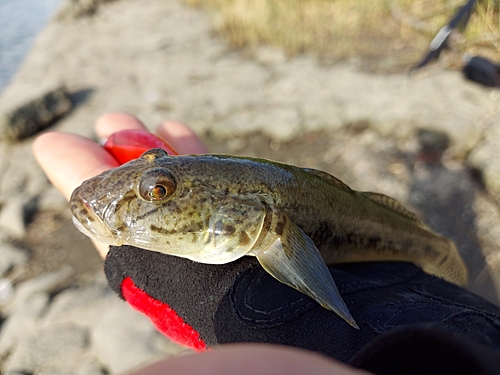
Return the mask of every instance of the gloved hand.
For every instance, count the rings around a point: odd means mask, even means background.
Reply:
[[[159,330],[176,342],[199,351],[218,344],[240,342],[264,342],[304,348],[347,362],[354,357],[362,368],[365,355],[354,356],[377,336],[394,328],[421,325],[443,326],[454,332],[467,332],[468,339],[480,345],[500,344],[500,317],[496,308],[480,298],[444,281],[428,275],[413,265],[405,263],[374,263],[344,265],[330,268],[342,296],[360,326],[360,330],[354,329],[332,312],[322,307],[301,293],[277,281],[267,273],[254,257],[245,257],[230,263],[219,265],[204,264],[177,257],[127,246],[112,247],[105,260],[105,273],[112,288],[125,300],[136,309],[147,315]],[[131,151],[126,146],[127,140],[125,136],[118,151],[116,135],[109,138],[104,147],[118,159],[125,153],[130,157],[139,157],[143,149]],[[148,133],[140,136],[144,147],[148,147]],[[151,146],[158,147],[158,142],[150,135]],[[482,328],[477,331],[469,329],[475,325]],[[383,342],[367,352],[383,347]],[[487,341],[495,336],[495,344]]]
[[[441,340],[441,345],[433,345],[432,358],[427,355],[420,356],[428,359],[438,373],[453,373],[450,369],[458,370],[474,368],[469,373],[495,374],[494,369],[500,369],[500,363],[492,366],[478,358],[476,352],[489,353],[500,348],[500,313],[498,308],[463,289],[426,274],[413,265],[404,263],[375,263],[340,265],[330,268],[342,296],[360,327],[357,331],[336,315],[320,306],[302,294],[275,280],[263,270],[254,258],[246,257],[224,265],[209,265],[127,246],[112,247],[106,258],[105,271],[111,286],[123,298],[150,318],[160,330],[178,342],[200,351],[220,343],[245,342],[275,343],[309,349],[346,362],[354,361],[355,365],[382,374],[384,369],[398,368],[399,373],[417,373],[420,362],[414,360],[416,352],[428,347],[435,337],[452,337],[451,342],[460,344],[450,357],[449,340]],[[53,133],[40,137],[35,144],[35,154],[51,180],[68,197],[84,175],[89,177],[114,166],[108,153],[87,139],[66,134]],[[131,120],[135,129],[141,126],[137,120],[123,115],[113,115],[119,126]],[[500,354],[488,356],[498,362]],[[173,127],[176,131],[185,132],[185,128]],[[68,155],[68,144],[73,152]]]
[[[330,268],[339,290],[360,328],[356,330],[336,315],[295,290],[277,281],[264,270],[253,257],[244,257],[234,262],[221,265],[202,264],[181,258],[127,246],[112,247],[105,261],[105,273],[112,288],[131,305],[148,316],[158,329],[175,341],[199,351],[218,344],[241,342],[259,342],[279,344],[303,348],[322,353],[345,362],[350,362],[364,346],[364,354],[355,364],[363,369],[363,360],[374,361],[367,353],[385,348],[385,355],[391,352],[390,343],[395,341],[393,336],[388,343],[382,339],[385,332],[388,336],[395,328],[409,328],[412,333],[417,327],[421,327],[433,337],[437,334],[431,328],[441,328],[438,336],[447,342],[445,332],[460,334],[460,343],[470,342],[472,346],[500,348],[500,314],[498,308],[461,288],[426,274],[414,265],[406,263],[374,263],[341,265]],[[415,340],[411,342],[422,351],[428,335],[423,335],[422,341]],[[406,342],[408,362],[416,354]],[[453,358],[453,366],[461,367],[463,358]],[[379,335],[377,343],[370,348],[370,342]],[[403,340],[405,336],[400,330],[399,340]],[[450,350],[449,346],[442,346],[445,352]],[[387,361],[387,366],[399,364]],[[440,356],[440,351],[436,350],[435,355]]]

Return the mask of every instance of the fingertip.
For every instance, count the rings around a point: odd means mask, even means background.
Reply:
[[[43,170],[47,164],[48,166],[53,158],[54,145],[63,144],[60,139],[64,139],[67,136],[71,136],[71,135],[59,132],[50,132],[39,135],[33,142],[32,147],[33,153],[37,162],[42,166]]]
[[[180,122],[172,120],[167,120],[160,124],[156,130],[159,135],[166,140],[181,154],[198,154],[207,153],[208,150],[192,129],[191,129],[186,125]]]
[[[100,256],[104,259],[109,251],[109,245],[103,243],[97,242],[99,241],[92,240],[92,242],[98,252]]]
[[[75,188],[80,185],[83,181],[96,175],[108,169],[118,166],[118,162],[108,153],[101,147],[87,138],[72,134],[62,133],[46,133],[36,139],[33,145],[33,150],[37,161],[53,185],[68,199]]]
[[[153,375],[184,374],[188,375],[223,374],[236,374],[254,375],[277,374],[297,375],[302,374],[333,375],[368,375],[368,373],[358,369],[353,368],[317,353],[310,352],[295,348],[285,347],[260,343],[262,344],[234,344],[224,345],[202,353],[194,353],[181,356],[168,358],[133,372],[129,375]]]
[[[32,149],[36,159],[38,160],[38,158],[43,156],[46,145],[50,143],[50,140],[55,136],[53,135],[57,133],[50,132],[49,133],[45,133],[36,137],[32,145]]]
[[[112,134],[124,130],[146,130],[146,128],[140,120],[134,116],[126,113],[112,112],[101,115],[96,121],[95,129],[99,137],[104,138],[108,138]]]

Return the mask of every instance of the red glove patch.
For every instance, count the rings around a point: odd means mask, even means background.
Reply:
[[[122,294],[126,301],[135,309],[149,317],[149,318],[158,330],[177,343],[188,347],[196,351],[203,351],[207,350],[207,345],[200,337],[199,333],[188,324],[171,308],[167,304],[153,298],[136,286],[131,278],[128,277],[123,280],[121,287]]]

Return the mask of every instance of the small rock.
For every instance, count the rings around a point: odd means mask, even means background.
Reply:
[[[0,277],[4,277],[10,270],[16,266],[26,263],[27,259],[27,255],[25,250],[16,247],[8,243],[4,243],[0,245]]]
[[[16,148],[12,147],[10,151],[5,153],[1,156],[2,162],[6,165],[1,172],[0,185],[0,202],[5,203],[9,201],[13,196],[25,194],[25,188],[29,183],[30,177],[25,169],[26,164],[24,162],[25,159],[16,160],[18,155],[13,156],[13,153],[17,154],[19,153],[11,151]],[[13,161],[16,159],[15,166]]]
[[[111,304],[120,303],[118,298],[105,282],[98,283],[94,283],[78,288],[69,288],[59,293],[54,297],[50,307],[44,319],[43,325],[51,325],[57,323],[73,323],[83,325],[91,328],[99,324],[102,313]]]
[[[287,142],[292,140],[300,134],[301,124],[299,115],[296,109],[292,108],[275,108],[257,113],[255,121],[260,127],[265,135],[266,135],[276,142]]]
[[[38,210],[42,211],[47,210],[60,210],[68,208],[68,204],[61,192],[51,185],[45,190],[41,194],[38,203]]]
[[[1,280],[0,278],[0,306],[2,306],[6,304],[11,300],[12,300],[14,293],[14,289],[12,283],[9,279],[2,278]]]
[[[68,374],[68,370],[67,366],[63,368],[63,364],[53,364],[46,366],[42,366],[38,368],[34,371],[33,375],[66,375]],[[17,372],[13,374],[11,373],[8,375],[17,375],[18,373]]]
[[[49,302],[49,297],[47,293],[40,292],[32,294],[19,304],[15,314],[10,317],[3,323],[0,338],[0,357],[4,358],[8,352],[11,352],[19,340],[38,326],[38,320],[46,309]]]
[[[101,317],[100,324],[93,330],[92,335],[93,349],[94,353],[108,369],[112,373],[121,373],[146,363],[160,358],[172,353],[172,349],[165,353],[165,348],[160,348],[156,345],[153,345],[160,334],[156,330],[147,318],[132,309],[122,301],[117,298],[115,303],[108,305],[106,310],[101,311]],[[171,343],[170,347],[173,347],[181,349],[178,345]]]
[[[417,131],[417,135],[420,146],[419,154],[417,158],[420,161],[429,164],[433,164],[440,163],[443,154],[449,146],[450,142],[449,138],[447,134],[442,132],[426,129],[421,129]]]
[[[57,361],[57,363],[51,363],[48,365],[43,365],[36,369],[33,375],[66,375],[70,373],[74,375],[108,375],[108,372],[106,371],[95,357],[88,354],[84,354],[82,358],[79,359],[75,358],[75,364],[70,368],[67,363]]]
[[[236,111],[211,129],[215,135],[224,138],[232,138],[234,134],[240,134],[245,135],[258,132],[261,132],[276,142],[286,142],[290,141],[300,134],[301,128],[301,119],[297,109],[290,107],[280,107],[276,108],[267,108],[261,111],[249,110]]]
[[[0,212],[0,228],[5,231],[14,238],[18,239],[23,238],[26,232],[26,226],[36,209],[36,198],[26,197],[19,195],[13,196],[5,203]]]
[[[25,198],[38,196],[50,186],[46,176],[36,161],[32,151],[31,142],[24,142],[13,145],[0,143],[0,145],[5,147],[5,151],[0,153],[0,185],[0,202],[5,203],[15,196],[21,196]]]
[[[417,134],[421,148],[421,152],[434,152],[443,153],[449,146],[450,142],[449,138],[447,134],[442,132],[426,129],[420,129]]]
[[[211,130],[216,136],[223,138],[232,138],[236,134],[245,135],[258,132],[261,130],[259,126],[255,121],[255,115],[254,111],[248,110],[244,110],[240,111],[236,111],[223,120],[216,124],[214,126]]]
[[[17,311],[20,307],[24,305],[25,301],[29,299],[32,294],[42,292],[51,292],[60,286],[69,279],[73,272],[70,266],[66,266],[57,271],[48,273],[47,273],[25,281],[19,284],[16,289],[15,297],[11,304],[5,308],[5,313],[9,315]]]
[[[64,86],[59,85],[57,86],[44,86],[36,89],[32,87],[26,88],[22,86],[22,91],[16,94],[10,92],[2,97],[0,101],[0,139],[12,142],[25,138],[47,127],[72,109],[72,103]]]
[[[67,374],[71,373],[78,360],[88,348],[88,332],[85,328],[70,324],[60,324],[41,328],[38,330],[34,330],[20,338],[16,349],[6,362],[3,373],[7,374],[18,373],[33,373],[38,369],[46,367],[52,368],[56,368],[55,374],[64,373],[58,370],[65,370]],[[45,370],[44,374],[49,374]]]
[[[312,91],[311,96],[316,96],[318,100],[310,100],[300,103],[300,112],[303,118],[303,121],[306,131],[314,131],[324,129],[329,129],[333,132],[343,127],[344,124],[340,115],[342,112],[340,106],[333,102],[329,102],[323,99],[321,93],[313,92]]]
[[[87,355],[82,358],[80,362],[75,368],[74,375],[105,375],[109,373],[104,369],[102,365],[96,357],[91,355]]]
[[[485,185],[488,191],[495,196],[497,200],[500,199],[500,160],[498,157],[498,153],[500,149],[500,125],[495,129],[489,131],[486,138],[472,150],[468,157],[467,161],[470,166],[480,171]]]

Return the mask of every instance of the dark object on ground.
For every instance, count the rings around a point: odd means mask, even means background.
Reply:
[[[438,328],[467,341],[471,348],[487,347],[500,360],[500,309],[466,290],[425,273],[413,264],[398,262],[347,264],[330,267],[340,292],[360,327],[357,331],[332,312],[322,307],[303,294],[277,281],[265,271],[254,257],[244,257],[228,264],[216,265],[197,263],[190,260],[127,246],[112,247],[105,261],[105,273],[112,288],[135,308],[147,315],[162,332],[176,341],[199,351],[218,344],[244,342],[272,343],[302,348],[318,352],[348,363],[359,353],[368,353],[359,351],[377,338],[396,330],[411,326],[424,327],[431,331],[429,341],[433,338],[433,330]],[[459,350],[448,357],[450,369],[456,369],[455,363],[464,363]],[[387,361],[385,374],[393,374],[390,369],[397,369],[397,361]],[[500,365],[493,372],[485,363],[483,375],[500,374]],[[469,354],[478,364],[483,358],[474,358],[475,352],[471,349]],[[407,352],[407,358],[417,353]]]
[[[493,87],[500,87],[500,64],[496,64],[484,58],[478,56],[474,56],[466,61],[466,63],[463,68],[463,72],[466,78],[486,86]]]
[[[0,111],[0,139],[13,142],[17,141],[32,135],[39,131],[44,129],[69,112],[73,106],[65,87],[59,85],[37,89],[35,93],[28,88],[26,88],[26,95],[20,95],[23,99],[16,102],[9,102],[10,98],[6,98],[2,103]],[[17,97],[15,94],[11,97]]]
[[[476,0],[469,0],[464,6],[460,8],[456,14],[452,18],[447,25],[441,28],[431,42],[429,47],[429,51],[422,60],[411,69],[410,73],[423,67],[432,61],[438,59],[443,49],[448,48],[448,43],[449,37],[455,29],[465,30],[471,14],[476,3]]]

